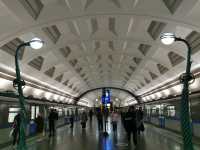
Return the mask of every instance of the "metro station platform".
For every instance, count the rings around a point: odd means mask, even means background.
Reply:
[[[33,140],[27,140],[29,150],[92,150],[90,149],[97,150],[153,150],[182,150],[182,143],[181,136],[178,134],[167,130],[161,129],[149,124],[145,124],[145,132],[138,137],[138,145],[134,147],[133,141],[129,145],[126,139],[126,133],[120,122],[118,125],[118,134],[116,135],[113,134],[111,126],[109,122],[108,129],[109,137],[104,137],[98,130],[96,120],[94,117],[92,124],[89,120],[87,123],[87,126],[85,130],[82,130],[80,122],[76,122],[73,130],[68,126],[64,126],[57,129],[57,133],[55,137],[50,138],[46,136],[45,137],[41,136]],[[200,150],[200,141],[194,141],[195,145],[195,150]],[[14,149],[10,146],[2,150],[9,150]]]

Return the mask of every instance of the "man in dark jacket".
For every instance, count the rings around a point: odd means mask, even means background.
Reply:
[[[136,146],[137,144],[137,133],[136,118],[136,113],[135,108],[136,107],[132,106],[130,108],[129,106],[128,112],[125,114],[124,119],[124,126],[127,133],[128,141],[129,142],[130,142],[131,136],[132,133],[133,135],[133,141]]]
[[[55,121],[58,120],[58,115],[55,110],[51,109],[48,119],[49,119],[49,136],[50,138],[53,134],[54,137],[55,133]]]
[[[143,114],[142,107],[139,107],[139,109],[136,114],[137,114],[137,127],[138,135],[140,135],[140,131],[142,131],[143,133],[144,129],[143,118],[144,115]]]
[[[99,131],[102,131],[103,129],[103,115],[101,111],[102,110],[98,110],[97,114],[98,126]]]
[[[89,112],[90,121],[92,122],[93,115],[93,111],[91,109]]]
[[[69,118],[70,122],[70,128],[73,129],[74,125],[74,115],[73,111],[71,115],[70,116],[70,120]]]

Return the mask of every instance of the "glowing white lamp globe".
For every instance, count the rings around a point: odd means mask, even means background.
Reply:
[[[31,48],[35,49],[39,49],[42,48],[44,43],[41,39],[37,38],[33,38],[30,42],[30,44]]]
[[[175,40],[175,35],[172,33],[163,33],[160,38],[162,43],[166,45],[171,45]]]

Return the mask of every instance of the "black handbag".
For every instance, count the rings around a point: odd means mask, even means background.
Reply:
[[[145,128],[144,129],[144,124],[142,122],[140,126],[140,131],[144,132]]]

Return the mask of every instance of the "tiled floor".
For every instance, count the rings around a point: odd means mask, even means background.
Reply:
[[[75,124],[74,130],[71,130],[68,126],[62,127],[57,130],[57,135],[51,139],[47,137],[38,139],[28,143],[29,150],[46,150],[44,149],[53,150],[133,150],[162,150],[181,150],[181,137],[174,133],[165,130],[159,129],[153,126],[149,125],[145,125],[145,131],[143,135],[138,136],[138,144],[136,148],[133,143],[128,145],[126,138],[126,134],[123,128],[119,122],[118,135],[114,135],[112,131],[111,125],[108,126],[108,131],[109,135],[106,139],[101,133],[98,132],[97,128],[96,119],[94,119],[92,123],[88,121],[86,130],[82,130],[79,122]],[[195,146],[195,150],[200,150],[200,147]],[[11,149],[10,147],[5,150]]]

